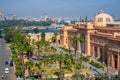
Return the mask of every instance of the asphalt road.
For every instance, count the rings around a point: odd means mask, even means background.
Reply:
[[[15,79],[15,75],[13,67],[10,67],[9,63],[8,65],[5,65],[5,61],[10,61],[11,59],[10,54],[11,54],[10,50],[8,46],[8,43],[5,42],[3,38],[0,38],[0,80],[17,80]],[[5,72],[5,68],[9,68],[9,72],[7,75]],[[1,77],[3,74],[5,78],[3,79]]]

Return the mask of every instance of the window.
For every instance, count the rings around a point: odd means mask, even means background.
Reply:
[[[110,18],[106,18],[106,22],[111,22]]]
[[[94,38],[94,42],[97,42],[97,38]]]
[[[106,44],[109,44],[109,42],[110,41],[106,40]]]
[[[98,18],[98,22],[103,22],[103,18]]]
[[[94,46],[94,54],[96,58],[98,54],[97,53],[98,49],[97,51],[97,46]]]
[[[114,44],[114,48],[118,48],[118,45],[116,44]]]
[[[100,38],[99,43],[103,43],[103,40],[101,39]]]

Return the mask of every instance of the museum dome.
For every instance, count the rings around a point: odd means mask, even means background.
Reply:
[[[110,14],[105,13],[102,11],[101,11],[98,13],[97,14],[94,19],[93,24],[95,27],[106,27],[106,24],[113,24],[114,22],[114,18],[113,20],[112,16],[108,15]]]

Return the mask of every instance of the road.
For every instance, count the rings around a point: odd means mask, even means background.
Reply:
[[[2,80],[2,79],[1,76],[4,75],[5,77],[3,80],[16,80],[15,77],[15,75],[13,67],[10,67],[10,65],[5,65],[5,61],[10,61],[11,59],[10,55],[11,53],[9,48],[8,43],[5,42],[3,38],[0,38],[0,80]],[[11,71],[7,74],[5,74],[5,68],[9,68],[9,71]]]

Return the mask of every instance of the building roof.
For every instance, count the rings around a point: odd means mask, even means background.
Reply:
[[[110,14],[105,13],[102,11],[100,11],[94,18],[93,25],[94,23],[94,26],[100,27],[101,25],[103,27],[104,26],[105,28],[106,24],[110,24],[114,23],[114,18],[113,20],[112,16],[108,15]]]

